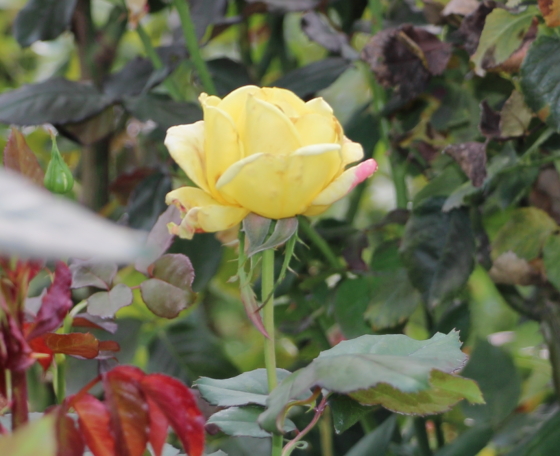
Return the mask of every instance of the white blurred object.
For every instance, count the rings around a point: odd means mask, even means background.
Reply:
[[[56,196],[34,185],[23,177],[9,170],[0,169],[0,255],[15,255],[26,258],[39,258],[52,259],[69,257],[86,258],[94,257],[100,260],[122,262],[132,262],[146,255],[145,233],[116,225],[78,205]]]

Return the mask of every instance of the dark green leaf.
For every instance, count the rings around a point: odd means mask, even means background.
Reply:
[[[341,74],[350,67],[351,63],[344,58],[330,57],[297,69],[283,76],[272,83],[271,86],[285,88],[292,91],[302,98],[308,98],[318,91],[325,89],[335,82]]]
[[[166,194],[172,190],[171,183],[171,179],[168,175],[161,172],[157,172],[149,176],[137,185],[130,197],[127,208],[127,212],[129,217],[129,226],[140,229],[151,230],[155,224],[158,218],[167,208],[165,201]]]
[[[261,428],[257,422],[258,417],[263,411],[263,407],[253,406],[247,406],[243,407],[233,407],[222,410],[212,415],[207,422],[207,424],[213,424],[217,426],[226,434],[234,436],[241,436],[261,438],[268,438],[272,435]],[[289,432],[297,429],[292,421],[286,419],[284,431]]]
[[[225,0],[189,0],[192,21],[195,26],[196,35],[199,41],[204,37],[206,30],[208,26],[217,22],[223,17],[227,5]]]
[[[142,298],[150,310],[155,314],[161,317],[168,318],[174,318],[183,310],[187,308],[195,302],[197,294],[192,291],[192,284],[194,277],[194,271],[191,263],[187,256],[179,254],[166,254],[161,257],[154,263],[151,273],[152,278],[146,281],[141,283],[140,287]]]
[[[220,58],[207,61],[208,68],[211,74],[219,96],[223,97],[232,91],[238,88],[246,85],[250,85],[254,83],[249,75],[244,65],[227,58]]]
[[[68,28],[76,5],[77,0],[29,0],[25,6],[18,14],[14,23],[14,35],[19,44],[23,47],[27,47],[39,40],[45,41],[55,39]]]
[[[113,317],[120,308],[130,305],[133,300],[132,290],[127,286],[123,284],[118,284],[109,291],[98,292],[92,295],[88,299],[88,313],[92,315],[107,318]]]
[[[263,3],[267,6],[270,11],[281,13],[291,12],[298,11],[304,11],[313,9],[321,2],[318,0],[246,0],[250,3]]]
[[[62,124],[70,122],[78,122],[101,112],[112,103],[112,99],[98,91],[93,85],[59,78],[54,78],[40,83],[27,85],[15,90],[5,92],[0,95],[0,122],[8,124],[23,125],[36,125],[45,123]]]
[[[196,379],[202,376],[214,378],[228,378],[240,374],[224,354],[220,341],[210,330],[199,312],[193,311],[188,318],[177,323],[166,327],[164,331],[159,332],[148,347],[150,355],[147,369],[151,372],[160,372],[177,377],[190,384]]]
[[[450,443],[436,452],[434,456],[477,456],[479,453],[487,444],[494,435],[494,431],[491,426],[484,425],[480,425],[467,430]]]
[[[560,444],[560,434],[558,430],[560,426],[560,411],[541,426],[535,434],[529,437],[526,441],[519,445],[511,452],[506,456],[550,456],[556,453]]]
[[[545,243],[550,235],[558,228],[556,222],[547,215],[543,210],[533,207],[517,209],[513,211],[507,222],[499,231],[492,244],[492,255],[494,259],[498,257],[503,253],[510,251],[514,253],[520,258],[530,261],[539,256]]]
[[[466,415],[474,419],[479,423],[487,423],[493,426],[499,425],[515,410],[521,391],[521,383],[519,375],[511,358],[507,353],[483,340],[478,340],[471,358],[461,374],[477,381],[486,400],[486,405],[481,406],[463,405],[463,409]]]
[[[349,339],[371,333],[371,329],[367,325],[364,320],[364,314],[367,308],[371,294],[368,280],[364,278],[358,278],[353,280],[345,280],[337,287],[334,303],[334,314],[337,321],[345,338]]]
[[[396,415],[393,414],[372,432],[366,435],[361,439],[347,452],[345,456],[369,456],[373,455],[378,456],[383,456],[386,454],[394,432],[396,423]]]
[[[165,80],[165,79],[187,55],[186,50],[183,46],[168,46],[155,49],[164,67],[156,71],[149,59],[137,57],[129,62],[119,71],[108,76],[103,85],[103,92],[115,100],[121,100],[127,96],[136,96],[151,89]]]
[[[556,51],[560,43],[560,37],[556,35],[547,36],[542,34],[532,44],[522,64],[520,72],[521,76],[521,88],[527,104],[540,118],[548,123],[557,130],[560,130],[560,92],[556,89],[560,83],[560,55]]]
[[[241,406],[251,404],[253,404],[265,406],[268,395],[267,373],[263,367],[240,375],[232,378],[222,380],[203,377],[197,380],[193,386],[196,386],[205,400],[211,404],[221,407]],[[291,373],[283,369],[276,369],[278,381],[280,382]]]
[[[372,407],[363,405],[346,395],[332,394],[329,398],[328,402],[333,416],[333,425],[337,435],[345,431],[355,424],[368,413],[372,411]]]
[[[301,21],[302,25],[302,29],[309,38],[325,48],[329,51],[336,53],[350,60],[356,60],[360,57],[358,53],[348,42],[348,38],[345,34],[335,30],[326,17],[313,11],[309,11],[303,15]]]
[[[168,97],[160,95],[148,93],[134,97],[126,97],[124,100],[125,109],[138,119],[142,121],[146,121],[151,120],[158,124],[161,128],[166,129],[172,126],[193,123],[202,119],[202,113],[200,107],[193,103],[174,101]]]
[[[72,271],[72,288],[79,288],[88,286],[92,286],[108,290],[111,286],[118,269],[117,264],[104,263],[94,260],[74,260],[70,266],[70,270]]]
[[[452,296],[462,288],[468,279],[474,267],[474,254],[475,244],[468,212],[462,209],[456,209],[445,213],[440,210],[446,198],[436,197],[422,201],[414,210],[406,226],[401,249],[403,261],[408,270],[410,281],[422,294],[423,298],[428,305],[435,306],[444,300]]]

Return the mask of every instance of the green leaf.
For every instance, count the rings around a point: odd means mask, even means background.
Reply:
[[[332,413],[333,421],[333,425],[336,433],[339,434],[347,430],[359,421],[363,417],[373,409],[369,406],[363,405],[346,395],[333,394],[328,398],[328,403]]]
[[[401,268],[387,276],[383,277],[372,295],[369,306],[364,316],[365,319],[370,322],[374,330],[379,330],[393,327],[404,322],[415,310],[421,303],[421,298],[420,294],[412,285],[404,268]]]
[[[474,256],[475,244],[468,212],[462,208],[443,213],[441,209],[446,197],[434,197],[423,201],[415,208],[406,226],[401,248],[402,259],[407,269],[411,283],[420,291],[425,302],[432,307],[451,297],[461,289],[469,278],[474,266]]]
[[[260,368],[240,375],[232,378],[219,380],[206,377],[202,377],[195,382],[193,386],[196,386],[205,400],[214,406],[224,407],[239,406],[253,404],[265,406],[269,394],[268,389],[266,369]],[[282,369],[276,369],[278,381],[281,381],[289,375],[289,371]]]
[[[384,456],[386,453],[393,436],[396,424],[396,415],[393,414],[389,417],[379,426],[372,432],[367,434],[363,437],[347,452],[345,456]]]
[[[335,57],[330,57],[310,64],[290,72],[273,82],[270,86],[289,89],[301,98],[307,98],[315,93],[328,87],[336,81],[350,66],[351,62],[343,58]]]
[[[13,255],[31,258],[60,258],[69,257],[88,258],[95,257],[100,260],[128,262],[144,255],[144,236],[139,232],[116,225],[67,200],[58,198],[31,183],[24,177],[0,168],[0,194],[12,196],[0,199],[0,250],[3,255]]]
[[[247,256],[249,258],[257,253],[262,252],[262,251],[275,248],[285,243],[297,232],[298,224],[298,219],[294,217],[277,220],[272,233],[267,240],[259,245],[249,245]]]
[[[265,239],[268,234],[272,220],[253,213],[249,213],[242,222],[243,230],[246,235],[246,246],[247,252],[257,248],[263,244]]]
[[[51,415],[36,420],[20,428],[10,435],[4,435],[0,437],[0,454],[14,456],[55,456],[57,453],[57,445],[55,429],[55,417]]]
[[[344,336],[349,339],[371,333],[371,329],[367,325],[364,320],[364,314],[367,308],[369,302],[370,292],[370,287],[367,279],[362,277],[352,280],[345,280],[340,284],[336,290],[334,305],[334,314]]]
[[[517,446],[512,452],[508,453],[508,456],[550,456],[557,453],[560,442],[560,434],[558,430],[560,426],[560,412],[558,412],[538,429],[534,435],[532,435],[522,443]]]
[[[19,44],[23,47],[28,47],[36,41],[42,40],[43,41],[52,40],[56,38],[69,27],[76,4],[77,0],[29,0],[25,6],[17,15],[14,24],[14,35]]]
[[[501,112],[500,128],[502,137],[517,137],[525,135],[527,131],[531,120],[533,116],[532,113],[526,104],[523,95],[516,90],[514,90],[503,106]]]
[[[187,308],[195,302],[196,296],[192,289],[192,284],[194,277],[194,271],[191,263],[187,256],[179,254],[166,254],[161,257],[154,263],[150,279],[142,283],[140,287],[142,298],[150,310],[155,314],[161,317],[168,318],[174,318],[183,310]]]
[[[461,374],[473,379],[478,383],[483,394],[486,399],[486,404],[482,406],[475,406],[463,404],[463,409],[466,415],[479,423],[487,423],[495,427],[501,424],[516,408],[521,392],[521,381],[517,370],[510,356],[501,349],[490,344],[484,340],[478,340],[469,362]]]
[[[228,58],[219,58],[207,61],[207,65],[217,90],[220,97],[222,97],[228,94],[232,91],[242,86],[254,84],[245,66]]]
[[[477,456],[479,453],[487,444],[494,435],[494,431],[491,426],[484,425],[480,425],[467,430],[461,434],[451,442],[436,452],[434,456]]]
[[[517,257],[530,261],[538,257],[540,254],[544,245],[548,238],[558,227],[555,221],[549,217],[547,213],[540,209],[533,207],[519,208],[512,212],[508,220],[498,233],[492,244],[492,256],[494,259],[506,252],[511,251],[517,255]]]
[[[233,407],[222,410],[212,415],[207,422],[207,424],[213,424],[219,427],[221,431],[228,435],[240,437],[241,436],[261,438],[268,438],[272,435],[260,427],[257,420],[264,408],[256,406],[247,406],[245,407]],[[284,432],[289,432],[297,429],[292,421],[286,419]]]
[[[514,14],[505,9],[499,8],[495,8],[486,18],[485,24],[482,32],[477,50],[471,59],[475,64],[475,71],[480,74],[485,70],[497,66],[507,60],[520,46],[534,18],[538,14],[538,10],[535,6],[530,6],[522,12]]]
[[[54,78],[40,83],[27,85],[15,90],[5,92],[0,95],[0,122],[8,124],[23,125],[36,125],[46,123],[61,124],[80,121],[98,114],[112,103],[112,99],[98,91],[93,85],[59,78]]]
[[[547,279],[560,291],[560,235],[553,235],[548,237],[544,245],[543,252],[543,258]]]
[[[72,273],[72,288],[80,288],[88,286],[109,290],[111,286],[118,269],[118,266],[114,263],[105,263],[94,260],[73,260],[69,267]]]
[[[165,195],[172,190],[172,185],[170,176],[161,172],[156,172],[143,180],[136,186],[129,199],[127,210],[129,218],[128,223],[131,227],[140,229],[149,230],[153,228],[159,217],[167,208],[165,201]]]
[[[89,314],[105,318],[109,318],[114,316],[118,310],[131,304],[133,300],[133,294],[131,289],[127,286],[123,284],[118,284],[109,291],[103,291],[95,293],[88,298],[88,306],[87,310]]]
[[[124,97],[124,106],[127,111],[139,120],[144,121],[152,120],[163,129],[167,129],[172,126],[193,123],[202,119],[202,113],[200,107],[193,103],[174,101],[168,97],[161,95],[148,93],[134,97]]]
[[[527,104],[539,117],[558,131],[560,127],[560,92],[556,89],[560,83],[560,56],[557,51],[560,44],[560,37],[556,35],[547,36],[542,34],[534,41],[529,49],[520,69],[521,81],[521,88]]]
[[[344,341],[329,350],[323,352],[306,367],[295,372],[289,376],[271,393],[267,402],[268,409],[261,415],[259,422],[264,429],[278,433],[277,422],[281,422],[287,405],[306,390],[318,386],[327,391],[348,394],[352,397],[358,396],[358,401],[391,406],[393,410],[405,413],[424,414],[430,412],[433,401],[438,406],[438,410],[443,410],[464,397],[479,404],[482,399],[475,384],[466,379],[449,375],[462,367],[467,357],[460,351],[460,343],[457,332],[452,332],[448,335],[437,334],[427,341],[417,341],[402,335],[364,336],[348,341]],[[419,397],[416,393],[427,390],[431,396],[428,403],[423,402],[424,397]],[[386,392],[388,396],[377,393]]]

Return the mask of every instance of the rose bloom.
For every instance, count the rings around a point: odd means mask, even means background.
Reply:
[[[181,187],[169,193],[166,198],[167,204],[176,204],[184,218],[179,226],[171,224],[170,229],[175,234],[190,239],[195,232],[216,232],[234,227],[251,212],[270,219],[280,219],[302,215],[318,215],[344,196],[353,188],[376,171],[377,163],[370,159],[347,169],[347,165],[363,159],[362,146],[344,137],[341,125],[334,116],[332,109],[321,97],[305,102],[288,90],[277,88],[259,88],[255,86],[245,86],[234,91],[222,99],[204,94],[199,97],[203,110],[204,120],[191,124],[172,127],[167,131],[165,143],[172,157],[198,187]]]

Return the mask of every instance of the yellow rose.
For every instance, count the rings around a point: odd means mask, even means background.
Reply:
[[[362,147],[346,138],[330,107],[321,97],[305,102],[288,90],[277,88],[259,88],[255,86],[245,86],[234,91],[223,99],[203,93],[199,98],[203,108],[204,120],[191,124],[172,127],[167,132],[165,143],[172,157],[198,187],[182,187],[169,193],[166,198],[167,204],[175,204],[181,211],[183,218],[181,225],[170,227],[174,233],[190,240],[195,232],[215,232],[234,227],[251,212],[267,218],[276,219],[319,214],[378,169],[376,162],[371,159],[348,169],[347,165],[363,158]]]

